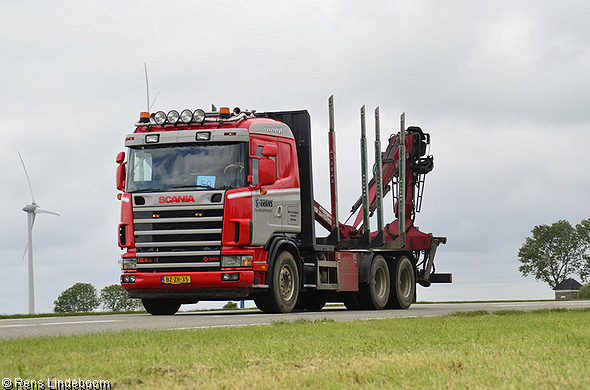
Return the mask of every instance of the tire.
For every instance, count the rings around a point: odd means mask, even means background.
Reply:
[[[361,306],[359,302],[359,299],[356,292],[350,292],[346,293],[342,293],[340,294],[344,294],[343,301],[345,307],[349,310],[360,310]]]
[[[269,291],[259,296],[255,301],[258,308],[266,313],[291,313],[297,304],[299,293],[299,275],[297,266],[292,254],[287,251],[281,251],[277,257],[271,271],[269,283]]]
[[[375,309],[380,310],[386,308],[388,302],[390,297],[390,289],[391,289],[389,268],[384,258],[379,255],[373,259],[369,273],[368,284],[364,284],[360,286],[359,297],[360,308]]]
[[[269,303],[268,297],[267,293],[261,293],[254,297],[254,302],[258,309],[265,313],[274,313],[273,309]]]
[[[416,279],[414,267],[412,263],[408,257],[402,256],[394,261],[391,268],[390,277],[392,282],[390,295],[388,305],[389,308],[400,309],[408,309],[413,302],[416,291]]]
[[[144,298],[142,301],[143,305],[147,312],[153,315],[174,315],[179,309],[181,305],[180,301],[173,299],[165,299]]]
[[[322,310],[326,303],[326,299],[316,293],[306,293],[301,295],[301,302],[303,306],[306,311],[311,311],[313,312]]]

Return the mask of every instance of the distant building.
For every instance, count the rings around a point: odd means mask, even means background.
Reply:
[[[565,279],[554,288],[555,294],[555,299],[577,299],[578,292],[582,286],[581,284],[574,279]]]

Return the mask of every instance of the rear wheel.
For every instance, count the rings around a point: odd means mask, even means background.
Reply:
[[[416,282],[414,268],[413,264],[408,257],[403,256],[393,262],[390,275],[391,281],[391,290],[387,307],[398,309],[406,309],[410,307],[414,299],[416,288]]]
[[[359,298],[357,293],[355,292],[348,292],[346,293],[342,293],[340,294],[344,294],[343,301],[343,302],[345,306],[348,310],[360,310],[361,308],[361,303],[359,302]]]
[[[368,284],[362,285],[360,287],[359,295],[361,308],[377,309],[379,310],[385,308],[388,302],[390,294],[390,275],[387,263],[383,257],[379,255],[373,259],[369,273]]]
[[[255,301],[258,308],[267,313],[290,313],[296,306],[299,294],[299,278],[298,269],[292,254],[287,251],[281,251],[277,257],[269,280],[269,291],[259,296]]]
[[[142,301],[143,305],[147,312],[153,315],[172,315],[176,313],[179,309],[181,305],[180,301],[173,299],[146,298],[145,298]]]

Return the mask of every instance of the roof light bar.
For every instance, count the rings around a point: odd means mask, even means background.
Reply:
[[[180,114],[177,110],[172,110],[167,113],[163,111],[158,111],[150,115],[147,111],[140,114],[140,120],[136,124],[137,126],[155,124],[162,126],[169,124],[175,125],[179,124],[183,124],[187,125],[192,124],[203,124],[207,119],[207,113],[202,109],[197,109],[193,111],[187,109],[183,109]],[[216,112],[210,113],[209,115],[214,116],[218,115],[221,120],[240,120],[245,116],[252,115],[255,111],[242,111],[239,107],[235,107],[232,112],[229,107],[222,107]]]

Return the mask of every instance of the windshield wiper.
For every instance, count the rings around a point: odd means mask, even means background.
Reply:
[[[138,193],[155,192],[164,192],[164,190],[162,189],[139,189],[131,192],[134,193]]]
[[[206,185],[198,184],[196,185],[175,185],[170,187],[173,188],[193,188],[197,189],[198,188],[202,188],[207,189],[214,190],[215,188],[209,185]]]

